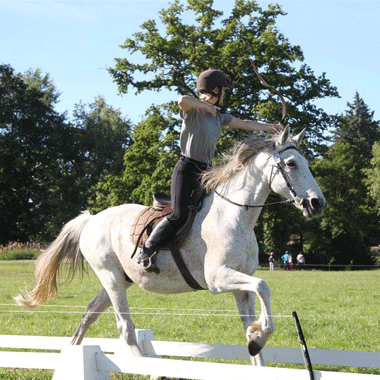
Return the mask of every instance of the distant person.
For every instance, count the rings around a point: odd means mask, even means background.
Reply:
[[[271,252],[268,260],[269,262],[269,267],[270,271],[273,271],[274,270],[275,262],[274,254],[275,253]]]
[[[293,270],[293,258],[291,254],[289,252],[288,261],[288,270],[291,270],[289,271]]]
[[[284,269],[287,270],[289,269],[289,255],[288,251],[285,251],[285,253],[281,258],[283,261]]]
[[[301,268],[305,265],[306,261],[305,263],[305,258],[303,254],[301,253],[300,252],[297,256],[297,269],[298,267],[301,271],[303,269]]]

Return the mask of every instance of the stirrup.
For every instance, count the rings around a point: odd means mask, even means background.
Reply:
[[[157,251],[154,251],[152,255],[147,259],[141,259],[141,256],[138,260],[138,262],[142,267],[143,269],[148,271],[149,272],[153,272],[157,274],[161,273],[159,269],[153,261],[153,257],[157,254]]]

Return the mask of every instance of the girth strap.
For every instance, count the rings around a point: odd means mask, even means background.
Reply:
[[[179,249],[178,245],[174,240],[167,244],[172,254],[174,260],[181,274],[186,282],[194,291],[201,290],[205,290],[205,289],[201,287],[191,274],[186,265],[183,259]]]

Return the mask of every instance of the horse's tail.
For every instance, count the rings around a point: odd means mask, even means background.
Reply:
[[[81,233],[89,220],[92,217],[87,210],[65,225],[58,236],[38,257],[35,270],[36,286],[32,291],[26,292],[25,296],[19,295],[14,298],[19,305],[30,307],[34,307],[38,306],[47,300],[53,298],[57,292],[57,279],[60,266],[63,261],[67,261],[71,264],[69,270],[72,276],[79,267],[83,272],[84,258],[79,247],[79,241]]]

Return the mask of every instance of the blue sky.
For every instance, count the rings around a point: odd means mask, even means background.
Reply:
[[[139,26],[148,19],[157,19],[159,9],[168,7],[169,1],[154,0],[106,1],[52,1],[48,0],[32,1],[0,1],[0,62],[9,64],[18,72],[39,68],[45,73],[49,73],[61,94],[56,110],[60,112],[68,111],[69,118],[76,102],[92,103],[97,95],[104,96],[108,104],[118,109],[135,123],[139,122],[145,110],[152,104],[159,104],[178,96],[173,93],[144,93],[137,96],[132,92],[122,96],[118,95],[117,89],[106,69],[114,64],[114,58],[125,57],[127,52],[119,47],[126,39],[139,30]],[[305,61],[318,77],[323,71],[340,93],[341,99],[325,99],[316,104],[330,114],[342,113],[347,110],[347,102],[352,102],[356,90],[375,114],[375,120],[380,120],[380,1],[340,0],[321,1],[307,0],[284,0],[270,1],[258,0],[259,5],[266,8],[268,4],[279,3],[288,15],[277,18],[278,27],[292,45],[300,45],[304,53]],[[234,0],[214,0],[214,6],[228,16],[234,4]]]

